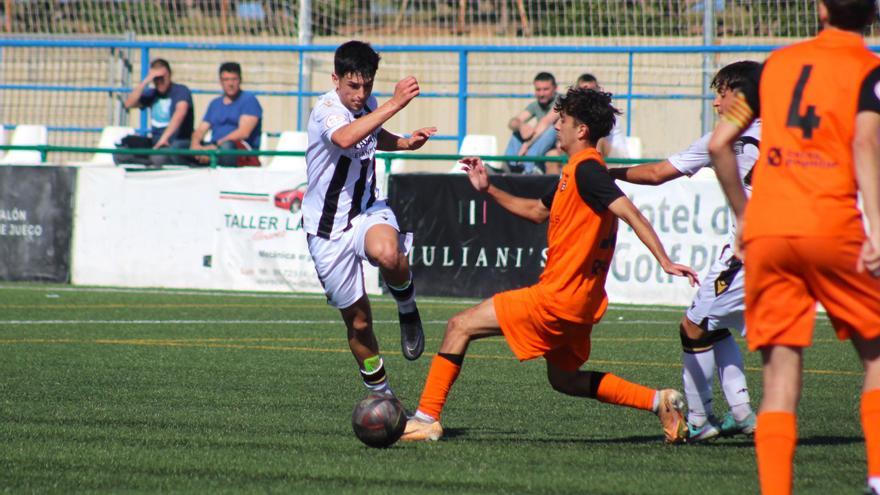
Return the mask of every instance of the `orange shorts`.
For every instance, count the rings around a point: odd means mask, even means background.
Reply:
[[[493,302],[497,319],[507,342],[518,359],[523,361],[542,356],[550,363],[563,370],[569,372],[578,370],[589,358],[591,346],[590,339],[592,325],[561,320],[550,313],[540,302],[537,291],[531,287],[499,293],[493,297]]]
[[[827,312],[839,339],[850,338],[853,333],[865,339],[880,338],[880,280],[865,273],[859,274],[855,268],[863,241],[859,239],[804,237],[761,237],[749,241],[746,246],[745,277],[745,311],[748,347],[753,350],[770,345],[808,347],[812,341],[817,300],[823,305]]]

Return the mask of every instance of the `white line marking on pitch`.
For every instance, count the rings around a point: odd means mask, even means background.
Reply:
[[[322,294],[230,292],[206,291],[179,289],[163,289],[96,287],[21,287],[14,285],[0,284],[0,290],[22,290],[51,292],[120,293],[143,294],[200,296],[223,297],[239,297],[273,299],[287,299],[326,300]],[[659,306],[655,307],[647,306],[633,306],[622,304],[611,304],[608,311],[615,311],[620,310],[642,312],[670,312],[679,313],[683,311],[682,307]],[[429,304],[452,305],[466,305],[479,303],[482,299],[462,298],[440,298],[422,297],[417,300]],[[385,297],[378,295],[371,295],[375,297]]]
[[[0,325],[307,325],[342,324],[342,320],[0,320]],[[614,320],[616,321],[600,322],[599,325],[627,325],[631,324],[648,325],[674,325],[675,321],[641,320]],[[425,320],[422,324],[435,325],[447,324],[447,320]],[[392,324],[399,323],[395,320],[374,320],[375,324]]]

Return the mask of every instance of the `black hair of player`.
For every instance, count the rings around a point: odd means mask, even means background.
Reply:
[[[877,9],[875,0],[821,0],[829,12],[829,23],[835,27],[844,30],[858,32],[863,32],[870,26],[876,17]]]
[[[583,73],[578,77],[576,82],[576,86],[580,86],[581,84],[588,83],[595,83],[598,87],[599,83],[598,80],[593,74],[589,73]]]
[[[348,74],[359,75],[365,79],[373,80],[375,76],[381,57],[369,44],[361,41],[353,40],[340,45],[336,50],[334,56],[334,71],[337,77],[341,78]]]
[[[170,75],[172,71],[170,64],[166,59],[161,58],[157,58],[150,62],[149,68],[153,68],[162,67],[166,69]]]
[[[242,74],[242,69],[240,64],[236,62],[225,62],[220,65],[218,73],[221,74],[225,72],[228,73],[233,73],[237,75],[241,78]]]
[[[543,81],[550,81],[553,86],[557,85],[555,77],[551,73],[547,72],[540,72],[534,77],[534,82]]]
[[[589,128],[589,140],[594,144],[600,139],[609,135],[616,122],[616,116],[621,115],[620,111],[612,105],[612,95],[609,93],[590,89],[570,88],[566,94],[558,99],[554,108],[558,113],[568,115]]]
[[[718,93],[728,90],[734,90],[741,89],[745,87],[756,87],[759,81],[762,66],[759,62],[748,60],[731,63],[725,66],[718,71],[713,78],[710,87]]]

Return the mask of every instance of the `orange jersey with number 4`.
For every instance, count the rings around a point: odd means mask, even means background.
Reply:
[[[760,115],[763,125],[760,157],[753,176],[753,194],[746,210],[744,237],[746,241],[763,236],[822,237],[864,237],[864,230],[857,204],[857,189],[852,148],[860,90],[867,75],[880,64],[880,60],[867,47],[860,35],[835,29],[825,29],[815,38],[774,52],[765,62],[760,83]]]

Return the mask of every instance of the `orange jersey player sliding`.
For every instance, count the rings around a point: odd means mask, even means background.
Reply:
[[[555,124],[562,149],[570,156],[557,185],[543,199],[527,199],[514,196],[492,186],[480,158],[463,159],[472,186],[493,198],[508,211],[536,223],[548,222],[548,252],[546,266],[537,285],[502,293],[456,315],[449,321],[438,353],[433,360],[417,412],[408,422],[402,441],[438,440],[444,433],[439,420],[450,389],[458,376],[469,342],[482,338],[503,335],[516,357],[522,360],[545,357],[551,387],[562,393],[655,412],[660,418],[667,443],[684,442],[688,431],[682,416],[684,401],[681,393],[671,389],[657,390],[627,381],[610,373],[579,370],[590,356],[592,329],[606,311],[608,303],[604,285],[615,246],[618,216],[627,222],[659,262],[666,274],[688,277],[693,285],[698,277],[690,267],[672,263],[650,224],[615,184],[595,147],[597,141],[609,134],[619,113],[611,104],[611,94],[585,89],[572,89],[555,104],[560,117]]]
[[[724,115],[708,145],[724,190],[739,220],[745,256],[745,310],[748,348],[762,352],[764,393],[756,424],[755,445],[761,491],[765,494],[789,494],[792,490],[794,453],[797,439],[796,412],[801,393],[803,349],[811,345],[817,300],[825,307],[839,339],[850,338],[866,370],[860,407],[867,454],[867,493],[880,494],[880,243],[880,60],[865,44],[862,34],[876,16],[875,0],[819,0],[818,10],[823,29],[815,38],[775,51],[765,62],[758,87],[741,87],[738,104]],[[751,194],[747,207],[732,148],[737,137],[757,117],[763,122],[760,157],[754,169]],[[860,192],[871,231],[866,235],[857,199]]]

